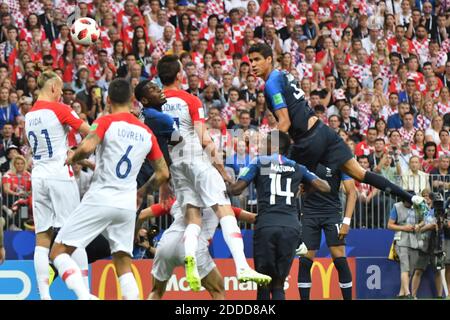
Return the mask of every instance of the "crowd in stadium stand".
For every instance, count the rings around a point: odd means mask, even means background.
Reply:
[[[158,83],[156,64],[163,54],[179,55],[184,71],[183,89],[199,97],[203,103],[211,135],[235,176],[257,153],[257,138],[278,127],[276,119],[267,109],[263,92],[264,81],[253,74],[247,53],[252,44],[265,42],[273,48],[276,67],[291,73],[297,78],[311,106],[325,123],[337,131],[348,144],[363,167],[368,168],[418,193],[426,189],[449,190],[450,122],[450,0],[261,0],[164,0],[115,1],[97,0],[85,1],[63,0],[2,0],[0,6],[0,170],[2,174],[2,214],[9,217],[8,229],[15,230],[25,227],[15,218],[22,207],[29,207],[30,180],[32,164],[31,151],[24,133],[24,117],[38,94],[37,77],[43,70],[54,69],[64,81],[63,99],[81,118],[90,123],[106,113],[106,94],[110,81],[117,76],[127,78],[134,87],[143,79],[151,79]],[[70,26],[75,19],[88,16],[96,20],[101,30],[101,38],[93,45],[85,48],[71,41]],[[370,205],[380,194],[369,185],[357,184],[360,204]],[[85,191],[89,183],[89,174],[77,167],[75,171],[80,188]],[[74,146],[82,139],[79,135],[70,134],[69,145]],[[139,116],[141,105],[134,100],[133,112]],[[368,226],[362,221],[357,227]]]

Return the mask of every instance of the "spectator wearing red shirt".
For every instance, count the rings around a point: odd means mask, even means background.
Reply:
[[[355,150],[355,155],[358,157],[364,155],[368,155],[375,150],[375,142],[377,138],[377,129],[373,127],[367,130],[367,135],[365,139],[356,145]]]
[[[25,200],[25,203],[29,203],[31,196],[31,175],[27,170],[27,162],[25,158],[20,155],[16,155],[12,161],[11,165],[11,169],[2,177],[3,191],[5,198],[3,204],[3,206],[11,207],[17,200],[21,199]],[[10,224],[9,229],[14,231],[19,230],[18,223],[17,214],[12,213],[15,215],[9,218]],[[29,206],[29,207],[31,211],[31,206]]]
[[[131,20],[134,14],[138,15],[141,19],[141,25],[144,25],[144,20],[142,17],[141,13],[132,0],[127,0],[124,5],[124,9],[119,12],[117,16],[117,20],[116,20],[119,32],[123,32],[124,29],[131,24]]]
[[[228,36],[226,36],[226,30],[224,25],[217,25],[215,35],[215,37],[210,39],[208,43],[208,51],[214,52],[215,50],[215,43],[216,43],[220,42],[224,44],[225,54],[231,56],[232,56],[235,51],[234,45]]]

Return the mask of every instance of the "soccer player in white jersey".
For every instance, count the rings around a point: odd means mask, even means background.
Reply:
[[[153,285],[152,290],[149,296],[148,300],[161,300],[166,290],[166,286],[168,281],[172,275],[174,268],[183,265],[185,255],[184,251],[183,238],[186,227],[186,223],[179,203],[176,200],[170,208],[164,209],[161,204],[157,203],[141,211],[138,220],[136,229],[146,220],[152,217],[158,217],[170,213],[174,219],[171,225],[163,234],[156,249],[156,254],[152,264]],[[199,238],[199,247],[196,253],[196,256],[201,283],[214,300],[221,300],[225,299],[225,291],[222,277],[211,256],[208,247],[213,237],[219,221],[212,208],[207,208],[202,211],[202,229]],[[235,215],[239,220],[251,223],[255,222],[256,215],[242,209],[233,207],[233,211]]]
[[[146,157],[156,171],[150,179],[150,185],[154,190],[158,189],[160,184],[169,179],[169,172],[165,161],[155,137],[151,130],[138,120],[130,111],[132,93],[130,85],[126,80],[118,78],[112,81],[108,90],[108,102],[111,106],[112,110],[111,114],[97,119],[91,127],[91,131],[69,158],[67,163],[74,163],[86,158],[96,150],[96,167],[90,188],[84,196],[80,204],[65,223],[58,234],[50,256],[56,268],[68,287],[74,291],[79,299],[91,299],[92,297],[82,282],[80,270],[69,255],[76,248],[85,247],[101,233],[108,241],[111,249],[112,257],[124,299],[139,299],[139,293],[136,281],[131,270],[131,259],[132,255],[137,197],[136,177]]]
[[[79,192],[74,175],[70,166],[65,164],[69,150],[67,136],[71,128],[85,135],[89,132],[89,126],[81,120],[71,108],[59,102],[62,92],[63,82],[54,72],[46,71],[40,75],[38,82],[40,93],[37,100],[31,110],[25,115],[25,127],[27,138],[32,149],[34,165],[32,173],[32,200],[36,237],[36,244],[34,256],[34,264],[40,297],[44,300],[51,299],[49,288],[49,250],[55,229],[60,228],[64,222],[80,202]],[[75,250],[72,257],[77,262],[82,270],[86,285],[88,285],[88,264],[85,249]]]
[[[231,251],[236,267],[238,280],[242,282],[249,281],[254,281],[259,284],[269,283],[271,279],[267,276],[259,273],[250,268],[245,257],[242,236],[232,209],[226,190],[224,179],[230,181],[214,143],[208,133],[205,123],[204,111],[200,99],[180,89],[183,75],[181,63],[175,55],[166,55],[159,61],[157,67],[158,75],[164,87],[164,91],[167,101],[162,107],[163,112],[173,117],[183,141],[170,150],[170,156],[172,160],[171,170],[172,180],[176,197],[187,219],[187,225],[184,237],[185,250],[186,256],[185,261],[187,281],[194,292],[201,289],[201,282],[196,265],[196,252],[198,245],[198,239],[201,229],[201,219],[200,208],[212,207],[219,218],[225,241]],[[162,200],[168,192],[161,193]]]

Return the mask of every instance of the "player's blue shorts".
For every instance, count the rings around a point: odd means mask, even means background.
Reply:
[[[340,136],[332,129],[319,120],[315,123],[313,127],[303,135],[295,139],[294,143],[291,147],[289,158],[307,167],[310,171],[314,171],[318,163],[319,163],[333,170],[339,169],[342,165],[353,157],[350,149]]]

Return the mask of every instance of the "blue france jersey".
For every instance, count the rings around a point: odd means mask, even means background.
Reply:
[[[333,170],[319,163],[314,173],[320,178],[327,181],[330,185],[331,191],[327,193],[324,193],[314,189],[312,192],[308,192],[302,196],[302,214],[306,216],[321,217],[333,217],[335,216],[342,217],[342,204],[339,196],[341,181],[351,180],[352,178],[339,170]]]
[[[275,226],[298,227],[298,210],[296,198],[300,183],[305,182],[310,182],[318,178],[315,174],[310,172],[303,166],[285,157],[278,154],[274,154],[270,156],[261,156],[254,159],[249,166],[243,169],[238,179],[243,180],[249,183],[254,181],[257,189],[258,215],[257,217],[256,228],[271,226]]]
[[[283,71],[273,70],[270,74],[266,82],[264,91],[267,103],[270,110],[275,116],[275,111],[284,108],[288,109],[289,116],[291,123],[289,133],[294,139],[308,130],[308,121],[315,113],[304,98],[304,93],[300,88],[297,81],[292,74]]]

